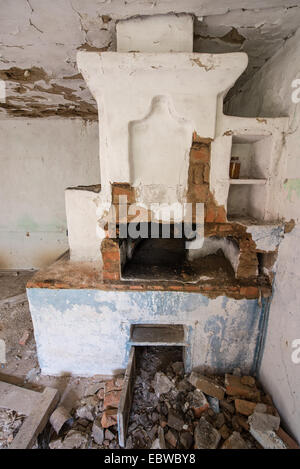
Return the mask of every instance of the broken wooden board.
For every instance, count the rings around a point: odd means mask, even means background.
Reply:
[[[0,300],[0,307],[5,306],[3,305],[12,306],[21,303],[27,302],[28,301],[26,293],[22,293],[17,295],[3,299]]]
[[[36,404],[37,397],[39,393],[34,391],[1,381],[0,382],[0,408],[3,408],[16,411],[18,413],[24,415],[29,416]]]
[[[13,441],[9,447],[9,449],[30,449],[35,442],[37,437],[45,427],[51,414],[55,408],[59,400],[59,392],[55,389],[46,387],[42,393],[30,390],[11,384],[0,381],[0,408],[10,409],[27,416]]]
[[[125,446],[127,430],[132,401],[134,384],[136,363],[135,352],[135,347],[133,346],[130,350],[129,358],[128,363],[125,374],[124,381],[119,404],[118,409],[117,419],[118,423],[118,430],[119,444],[122,448]]]

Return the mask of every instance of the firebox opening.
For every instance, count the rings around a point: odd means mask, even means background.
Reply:
[[[171,229],[171,236],[167,238],[162,237],[160,232],[160,237],[143,239],[142,237],[135,239],[128,237],[126,240],[126,254],[122,263],[122,270],[121,275],[123,280],[139,280],[176,281],[185,283],[203,281],[232,282],[235,278],[237,270],[239,254],[239,247],[232,237],[220,238],[215,237],[205,238],[203,245],[200,249],[186,249],[186,237],[177,237],[175,224]]]

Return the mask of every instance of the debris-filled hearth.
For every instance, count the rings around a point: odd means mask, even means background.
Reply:
[[[178,347],[138,347],[137,352],[137,369],[135,379],[133,396],[125,449],[252,449],[273,448],[284,449],[296,445],[280,427],[280,418],[269,395],[265,394],[257,380],[250,376],[241,376],[239,370],[235,370],[235,374],[222,376],[205,376],[196,372],[185,374],[182,359],[182,349]],[[110,380],[96,382],[87,388],[85,396],[78,402],[58,434],[49,426],[46,433],[50,449],[97,448],[119,449],[117,421],[117,411],[124,379],[120,376]]]

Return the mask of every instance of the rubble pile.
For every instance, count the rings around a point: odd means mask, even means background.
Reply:
[[[53,430],[49,447],[51,449],[115,449],[119,448],[117,430],[117,409],[119,402],[123,384],[123,377],[120,376],[110,380],[101,381],[91,384],[86,390],[85,395],[77,404],[71,413],[71,418],[62,427],[57,436]]]
[[[179,449],[234,449],[285,448],[289,446],[282,440],[286,435],[281,428],[279,433],[280,419],[270,397],[264,393],[259,384],[253,377],[227,374],[224,376],[205,376],[196,372],[186,375],[182,361],[171,362],[164,368],[159,363],[160,354],[152,347],[145,350],[136,376],[133,401],[127,436],[126,448]]]
[[[205,376],[194,371],[185,375],[181,352],[176,349],[170,351],[171,347],[145,347],[137,360],[137,365],[131,410],[129,420],[126,444],[126,449],[227,449],[290,448],[295,444],[280,427],[280,419],[269,395],[265,394],[257,381],[252,376],[241,376],[236,369],[236,373],[223,376]],[[85,395],[71,413],[71,418],[60,428],[58,436],[53,429],[49,448],[54,449],[88,448],[93,449],[118,449],[117,418],[117,411],[123,384],[123,377],[118,377],[107,381],[100,381],[91,385],[86,391]]]
[[[25,415],[20,415],[16,412],[12,410],[0,409],[0,449],[8,448],[10,444],[13,440],[21,426],[25,418]]]

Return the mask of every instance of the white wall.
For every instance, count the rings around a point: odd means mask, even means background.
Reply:
[[[285,195],[281,201],[283,205],[286,220],[295,219],[296,227],[291,233],[286,234],[279,251],[273,297],[270,309],[269,320],[266,342],[260,370],[260,377],[263,383],[272,395],[286,425],[300,443],[300,364],[293,363],[291,356],[293,351],[292,342],[296,339],[300,339],[300,293],[299,289],[300,281],[300,251],[299,247],[300,235],[300,124],[300,103],[296,104],[292,102],[291,95],[294,90],[291,86],[293,80],[300,77],[300,29],[296,34],[288,40],[272,59],[268,61],[241,93],[231,101],[227,111],[244,116],[290,116],[289,129],[285,137],[284,153],[287,158],[285,174]],[[300,86],[298,95],[300,98]]]
[[[98,122],[87,122],[80,119],[47,118],[41,119],[29,119],[18,118],[0,120],[0,269],[15,268],[37,268],[49,264],[68,248],[64,195],[64,189],[69,186],[95,184],[100,182],[98,135]]]

